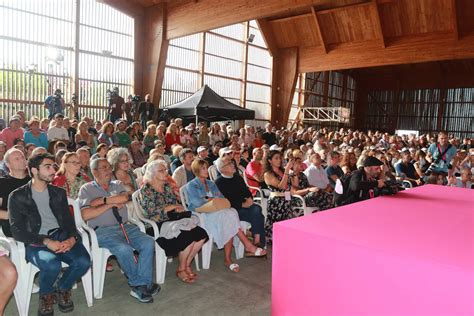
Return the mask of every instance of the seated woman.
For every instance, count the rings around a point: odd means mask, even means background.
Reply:
[[[335,207],[334,206],[333,201],[333,195],[327,192],[316,187],[310,185],[306,176],[303,172],[302,167],[302,163],[301,158],[295,158],[292,169],[293,173],[291,174],[290,179],[291,194],[296,194],[302,196],[304,199],[307,207],[316,207],[320,211]]]
[[[113,123],[109,122],[108,122],[103,125],[102,130],[102,131],[99,136],[98,139],[99,142],[108,145],[106,146],[118,145],[118,139],[114,132],[115,131]]]
[[[115,180],[119,180],[130,193],[131,194],[138,189],[136,178],[131,169],[131,166],[133,162],[132,158],[128,150],[125,148],[119,147],[121,148],[115,148],[111,150],[107,153],[107,159],[112,167],[113,173],[113,177]]]
[[[293,166],[293,160],[290,160],[286,165],[284,170],[282,167],[282,155],[280,151],[271,149],[266,158],[266,170],[264,174],[264,179],[267,186],[271,193],[268,199],[267,206],[267,217],[265,227],[267,244],[272,242],[272,229],[273,223],[301,216],[305,213],[300,209],[294,209],[293,206],[297,204],[298,198],[288,198],[288,194],[290,194],[290,186],[289,173]]]
[[[81,164],[79,160],[78,154],[74,152],[69,152],[64,154],[58,171],[52,182],[53,185],[58,186],[66,190],[67,196],[73,199],[77,199],[79,191],[82,185],[92,180],[89,177],[81,172]]]
[[[189,218],[184,218],[177,220],[169,221],[169,214],[172,212],[180,213],[184,211],[183,207],[178,201],[177,195],[173,191],[171,186],[168,181],[168,168],[166,162],[162,160],[156,160],[150,163],[144,176],[144,184],[140,191],[140,196],[139,200],[143,210],[145,218],[155,221],[160,229],[160,236],[156,241],[165,252],[167,256],[178,256],[179,260],[179,264],[176,273],[177,277],[186,283],[193,283],[198,275],[191,270],[191,264],[195,256],[200,250],[205,242],[209,239],[205,230],[197,225],[199,219],[194,215]],[[151,227],[147,231],[151,236],[153,231]]]
[[[224,264],[233,272],[239,272],[240,268],[238,264],[232,262],[231,253],[233,244],[232,244],[234,236],[237,236],[244,245],[246,252],[246,256],[255,257],[261,257],[266,256],[266,251],[252,244],[241,229],[239,217],[237,211],[230,207],[230,203],[220,192],[214,182],[208,180],[208,163],[202,159],[197,159],[193,161],[191,168],[196,177],[186,185],[189,207],[189,211],[203,213],[206,228],[213,237],[218,249],[224,248]]]

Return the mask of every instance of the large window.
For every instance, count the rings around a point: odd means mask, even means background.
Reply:
[[[133,19],[106,5],[93,0],[17,0],[1,2],[0,11],[0,116],[7,119],[18,110],[24,110],[28,118],[34,115],[42,117],[46,114],[43,105],[44,99],[56,89],[63,90],[65,102],[69,103],[77,85],[81,116],[90,116],[96,119],[104,119],[106,112],[106,90],[118,86],[123,97],[131,93],[133,81]],[[76,57],[78,62],[78,68],[76,73]]]
[[[272,77],[272,59],[265,45],[259,29],[254,21],[236,24],[193,35],[171,40],[169,46],[164,78],[161,105],[163,107],[176,103],[190,96],[203,85],[206,84],[229,101],[237,105],[254,110],[256,114],[255,121],[248,122],[254,125],[264,125],[270,118],[271,81]],[[250,42],[248,38],[254,38]]]

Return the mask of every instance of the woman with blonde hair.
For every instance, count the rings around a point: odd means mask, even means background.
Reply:
[[[156,128],[157,128],[155,124],[149,124],[144,134],[145,135],[143,141],[144,147],[144,152],[147,156],[154,147],[154,144],[157,139],[158,141],[158,138],[156,134]]]
[[[170,151],[172,145],[175,144],[181,144],[179,132],[176,125],[177,124],[171,123],[168,128],[165,136],[166,150],[169,151]]]
[[[81,121],[78,125],[77,132],[75,136],[75,140],[76,144],[80,144],[78,143],[83,142],[90,148],[94,147],[93,135],[88,132],[88,125],[85,121]]]
[[[202,228],[198,226],[199,220],[196,215],[186,214],[183,207],[179,202],[178,198],[169,182],[167,163],[163,160],[155,160],[149,164],[144,176],[144,184],[140,191],[139,200],[145,217],[156,222],[160,231],[160,236],[156,241],[165,252],[167,256],[178,256],[179,260],[176,276],[184,283],[194,283],[198,275],[191,268],[191,263],[204,244],[209,238],[206,231]],[[150,228],[147,233],[152,234]]]
[[[213,145],[217,142],[223,142],[225,138],[225,136],[221,129],[220,125],[218,123],[214,123],[211,128],[211,131],[209,137],[209,141],[211,145]]]
[[[78,196],[79,190],[83,184],[92,181],[89,177],[81,172],[81,165],[78,154],[74,152],[69,152],[64,154],[62,158],[60,166],[58,171],[52,182],[53,185],[60,187],[66,190],[67,196],[75,200]]]
[[[266,256],[266,251],[253,245],[246,236],[240,227],[240,220],[237,211],[230,207],[230,203],[222,194],[213,181],[208,180],[208,163],[202,159],[197,159],[193,161],[191,168],[196,177],[187,184],[185,188],[187,192],[189,206],[189,211],[201,213],[205,218],[206,228],[213,237],[214,241],[219,249],[224,248],[224,264],[233,272],[239,272],[240,268],[238,264],[232,262],[231,253],[233,245],[233,240],[236,235],[243,244],[246,250],[246,256],[253,257],[261,257]]]

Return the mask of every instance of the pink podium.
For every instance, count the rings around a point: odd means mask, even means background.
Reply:
[[[474,315],[474,190],[425,185],[393,196],[382,197],[275,224],[274,231],[272,280],[272,315],[347,315],[393,316]]]

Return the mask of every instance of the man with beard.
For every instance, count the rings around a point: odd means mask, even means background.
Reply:
[[[30,182],[14,191],[10,194],[8,206],[10,217],[11,232],[15,240],[25,243],[26,247],[26,260],[36,266],[39,270],[39,300],[38,315],[54,315],[53,305],[57,301],[60,312],[70,312],[75,308],[71,297],[71,289],[75,282],[85,274],[90,267],[90,257],[87,251],[78,239],[75,223],[69,209],[65,190],[50,184],[55,175],[54,162],[54,157],[46,153],[31,157],[28,161],[28,169],[33,178]],[[62,269],[62,262],[69,264],[58,281],[58,277]]]
[[[5,162],[10,173],[5,176],[0,178],[0,189],[1,187],[0,196],[0,224],[4,234],[9,237],[12,237],[8,217],[8,197],[11,192],[29,182],[31,178],[27,175],[27,162],[24,154],[20,149],[12,148],[5,153]]]

